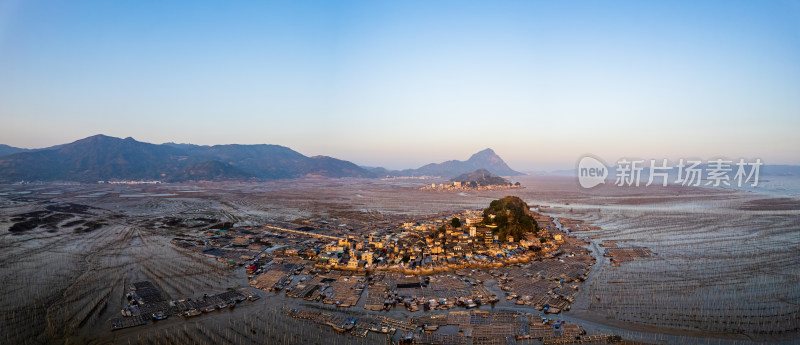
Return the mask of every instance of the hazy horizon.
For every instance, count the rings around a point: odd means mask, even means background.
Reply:
[[[661,159],[729,157],[761,158],[767,164],[799,164],[800,86],[800,5],[794,2],[550,3],[533,2],[271,3],[117,3],[97,1],[54,3],[11,1],[0,5],[0,144],[36,149],[70,142],[99,133],[153,143],[232,144],[275,144],[289,147],[306,155],[328,155],[362,165],[401,169],[454,159],[462,160],[490,146],[513,168],[520,171],[571,169],[582,155],[593,154],[611,162],[622,157]]]

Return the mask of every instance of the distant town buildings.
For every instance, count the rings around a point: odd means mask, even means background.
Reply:
[[[449,191],[464,190],[499,190],[512,189],[525,188],[518,183],[514,184],[509,183],[505,185],[472,185],[468,183],[463,183],[460,181],[455,181],[447,184],[441,183],[438,184],[434,183],[425,186],[419,189],[424,190]]]

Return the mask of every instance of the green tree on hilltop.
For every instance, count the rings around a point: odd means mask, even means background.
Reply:
[[[515,241],[519,241],[527,232],[538,233],[539,227],[537,223],[530,214],[529,207],[524,201],[517,197],[513,196],[507,196],[501,199],[493,200],[490,204],[488,208],[484,209],[484,225],[495,225],[496,227],[493,231],[501,240],[505,240],[508,236],[512,236]]]

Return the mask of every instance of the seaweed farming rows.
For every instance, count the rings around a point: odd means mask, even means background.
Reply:
[[[212,322],[194,322],[188,321],[160,330],[150,330],[134,334],[129,334],[117,340],[118,343],[143,344],[159,345],[164,344],[209,344],[311,344],[316,345],[339,344],[390,344],[390,339],[385,335],[370,333],[363,338],[337,332],[327,326],[320,325],[310,320],[288,318],[283,307],[275,306],[234,318],[221,316]]]
[[[600,226],[602,230],[579,232],[599,241],[611,241],[650,248],[656,255],[637,259],[617,266],[598,265],[592,275],[586,296],[589,310],[600,315],[623,321],[672,328],[736,334],[771,335],[791,334],[800,330],[800,290],[796,289],[800,281],[800,259],[797,255],[800,245],[798,217],[789,215],[761,214],[751,211],[738,211],[707,213],[700,209],[693,212],[635,212],[574,211],[563,213]]]

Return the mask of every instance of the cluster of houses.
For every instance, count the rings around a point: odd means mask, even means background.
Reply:
[[[500,238],[492,232],[492,228],[481,225],[483,215],[481,210],[468,210],[458,215],[460,226],[454,227],[451,223],[452,219],[445,217],[439,217],[404,223],[399,228],[392,230],[380,230],[361,235],[350,235],[331,240],[326,239],[318,240],[314,243],[305,242],[286,246],[276,251],[276,254],[288,256],[298,255],[317,262],[318,266],[334,269],[412,270],[436,270],[440,268],[457,268],[466,265],[489,265],[511,261],[516,262],[526,259],[534,252],[554,250],[562,241],[561,234],[551,234],[547,232],[541,237],[530,233],[518,241],[514,241],[514,237]]]
[[[546,226],[538,234],[528,233],[516,242],[513,237],[501,238],[493,232],[492,226],[483,226],[483,210],[467,210],[459,214],[418,219],[382,229],[338,236],[317,234],[299,229],[287,229],[283,232],[277,231],[278,227],[267,226],[263,229],[241,227],[207,230],[201,239],[174,239],[173,243],[179,246],[190,247],[231,266],[253,265],[254,261],[262,261],[267,256],[296,256],[316,263],[318,268],[346,270],[383,270],[422,274],[468,267],[496,267],[506,263],[527,262],[534,256],[556,251],[563,241],[561,232],[549,226],[551,222],[539,221]],[[458,218],[459,222],[453,222],[452,216]]]
[[[583,279],[593,262],[583,242],[562,232],[551,217],[536,213],[531,214],[541,229],[536,233],[527,233],[517,241],[513,237],[499,238],[491,225],[485,225],[483,210],[466,210],[458,214],[442,214],[388,226],[384,229],[354,233],[320,233],[308,225],[291,229],[268,225],[260,229],[234,226],[228,229],[209,229],[203,238],[172,240],[176,245],[191,247],[230,265],[245,265],[252,287],[265,290],[285,290],[288,296],[343,306],[355,306],[367,284],[371,285],[365,306],[369,310],[385,309],[387,304],[403,303],[410,311],[418,308],[449,309],[461,302],[468,308],[479,300],[488,301],[498,298],[492,293],[482,290],[481,282],[494,278],[506,293],[506,299],[517,299],[516,303],[530,305],[553,312],[567,309],[575,290],[563,284]],[[549,260],[532,260],[538,258],[553,258]],[[491,272],[490,277],[480,272]]]

